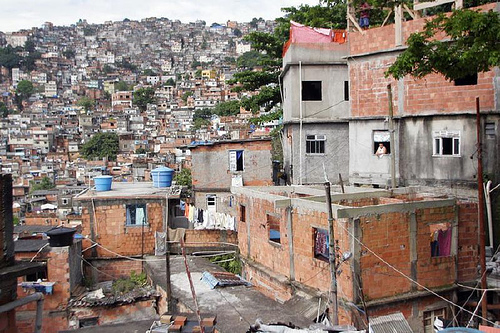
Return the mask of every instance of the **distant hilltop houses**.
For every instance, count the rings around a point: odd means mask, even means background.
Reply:
[[[292,21],[279,68],[270,75],[255,63],[256,52],[243,37],[252,32],[272,32],[277,22],[258,19],[247,22],[189,22],[156,17],[91,24],[83,20],[64,28],[47,22],[40,27],[0,35],[0,332],[57,332],[113,323],[115,331],[186,332],[237,332],[381,332],[429,333],[450,325],[456,328],[499,323],[499,226],[500,132],[499,73],[497,68],[449,81],[434,72],[423,79],[387,77],[385,72],[404,50],[410,32],[425,29],[427,1],[412,9],[398,5],[394,23],[370,26],[365,12],[359,25],[350,12],[348,29],[313,28]],[[277,107],[261,108],[249,106],[258,92],[249,92],[235,79],[244,69],[257,76],[272,76],[280,80],[265,87],[280,93]],[[498,13],[498,5],[490,2],[475,9]],[[274,324],[288,322],[297,329]]]

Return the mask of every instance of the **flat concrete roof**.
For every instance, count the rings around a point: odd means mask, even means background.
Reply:
[[[265,296],[252,286],[232,286],[211,288],[201,280],[203,271],[213,271],[224,272],[222,268],[204,258],[192,256],[188,256],[188,261],[200,311],[217,315],[217,322],[216,326],[219,331],[224,333],[233,332],[246,332],[255,322],[259,317],[264,323],[291,322],[298,326],[307,327],[314,322],[298,311],[296,306],[289,304],[293,299],[283,304],[277,302]],[[195,308],[185,268],[183,256],[171,256],[171,280],[173,297],[181,304],[194,312]],[[158,285],[166,290],[165,262],[157,260],[166,258],[150,256],[146,259],[153,259],[157,261],[147,261],[145,268],[149,277]],[[317,305],[319,299],[315,298],[312,303]],[[307,301],[303,301],[308,304],[307,309],[311,306]]]
[[[160,188],[154,187],[152,182],[136,182],[132,183],[126,182],[113,182],[110,191],[97,191],[93,188],[79,194],[73,198],[77,200],[104,199],[132,199],[136,198],[149,199],[163,199],[167,197],[170,198],[179,198],[180,192],[180,187],[170,187]]]

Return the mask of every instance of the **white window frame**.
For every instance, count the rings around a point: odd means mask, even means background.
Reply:
[[[440,131],[435,131],[433,135],[433,139],[432,143],[433,147],[433,156],[446,157],[461,157],[461,152],[460,131],[453,131],[444,130]],[[443,154],[443,139],[452,139],[452,154]]]
[[[206,198],[207,211],[211,211],[216,212],[217,210],[217,195],[215,194],[208,194],[207,193]]]
[[[244,171],[244,159],[245,157],[244,150],[230,150],[229,153],[229,170],[233,172],[240,171]],[[242,169],[240,170],[237,169],[237,156],[238,152],[241,152],[242,156]]]
[[[326,150],[326,135],[318,134],[314,135],[306,135],[305,142],[306,140],[306,154],[311,155],[324,155]],[[308,152],[308,142],[314,143],[316,149],[314,150],[320,150],[321,146],[318,144],[323,141],[323,147],[322,145],[323,151],[321,152]]]
[[[386,155],[390,155],[391,154],[393,149],[390,138],[390,131],[388,130],[373,130],[372,133],[372,145],[374,146],[373,155],[377,155],[376,154],[378,147],[379,146],[375,146],[375,143],[384,143],[389,144],[389,146],[385,145],[384,146],[386,147],[387,151]]]

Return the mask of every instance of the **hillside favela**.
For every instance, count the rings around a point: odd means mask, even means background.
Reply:
[[[176,3],[148,0],[138,3],[112,1],[113,11],[98,1],[36,2],[5,0],[0,5],[0,333],[56,332],[167,332],[228,333],[251,332],[302,333],[500,333],[500,3],[486,0],[363,0],[295,2],[289,1],[185,1]]]

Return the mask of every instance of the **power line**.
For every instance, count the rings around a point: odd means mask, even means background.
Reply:
[[[411,282],[430,293],[435,296],[452,305],[459,308],[461,310],[479,318],[486,321],[491,324],[495,326],[495,323],[487,319],[472,312],[440,295],[408,276],[400,270],[391,264],[381,257],[375,252],[368,247],[346,228],[339,222],[338,225],[345,231],[355,240],[369,252],[373,255],[380,261],[392,269]]]

